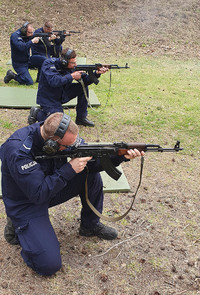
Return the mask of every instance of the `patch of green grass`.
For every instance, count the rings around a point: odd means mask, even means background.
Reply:
[[[68,210],[64,216],[65,221],[69,222],[74,221],[72,220],[76,217],[75,216],[72,212],[69,211]]]
[[[4,213],[0,213],[0,219],[6,219],[6,214]]]
[[[0,121],[0,126],[3,128],[7,129],[11,129],[11,131],[14,127],[13,124],[7,121],[1,120]]]
[[[90,86],[95,92],[101,103],[101,107],[88,110],[90,118],[95,120],[101,140],[112,140],[112,135],[108,130],[118,130],[123,136],[117,140],[130,141],[129,131],[126,136],[123,132],[124,128],[129,129],[132,135],[141,141],[148,143],[155,143],[164,146],[170,146],[175,144],[176,140],[180,140],[186,154],[199,153],[200,137],[200,122],[199,118],[200,108],[199,81],[200,72],[199,74],[200,61],[196,59],[184,60],[177,60],[166,56],[154,58],[155,57],[129,57],[124,59],[108,61],[112,64],[117,64],[123,67],[127,61],[131,69],[111,70],[111,90],[110,87],[110,76],[109,72],[101,76],[99,84]],[[1,86],[25,87],[37,89],[38,85],[36,82],[33,86],[26,86],[20,85],[15,81],[11,81],[7,86],[2,82],[7,69],[11,67],[7,65],[4,59],[5,64],[1,64],[0,70]],[[88,131],[82,128],[81,132],[83,137],[88,138]],[[30,72],[35,82],[37,71],[31,70]],[[104,61],[88,61],[89,64]]]
[[[200,243],[200,233],[198,225],[195,220],[190,220],[188,219],[186,223],[187,223],[188,226],[186,226],[185,231],[186,236],[191,242],[196,243]]]
[[[54,3],[52,2],[48,2],[48,6],[51,7],[55,6],[54,5]]]
[[[118,70],[112,71],[112,82],[109,101],[108,105],[100,116],[94,112],[94,115],[104,124],[109,120],[113,128],[117,128],[122,131],[124,126],[130,126],[134,131],[134,127],[137,127],[142,135],[143,139],[151,140],[157,138],[157,143],[161,144],[169,140],[173,142],[179,139],[185,148],[186,153],[189,151],[199,151],[200,138],[199,140],[200,125],[199,117],[200,109],[199,80],[199,72],[200,60],[175,60],[165,57],[156,58],[148,57],[129,58],[130,69]],[[109,74],[104,74],[100,79],[100,83],[96,86],[92,86],[100,100],[103,106],[106,101],[106,93],[109,88]],[[116,62],[121,65],[125,62],[121,60]]]
[[[124,218],[120,220],[121,225],[124,227],[126,227],[128,223],[127,219]]]
[[[170,267],[170,263],[168,259],[166,258],[168,257],[158,257],[152,256],[149,260],[148,258],[148,262],[156,269],[162,269],[163,271],[167,271]]]
[[[129,263],[127,267],[128,267],[129,272],[129,276],[130,275],[134,277],[138,274],[141,273],[143,268],[141,263],[137,262],[138,261],[134,261],[130,263]]]

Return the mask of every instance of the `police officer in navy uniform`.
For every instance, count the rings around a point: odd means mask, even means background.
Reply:
[[[15,132],[0,148],[0,155],[2,163],[2,193],[6,211],[8,218],[7,230],[5,230],[5,237],[8,242],[12,244],[11,235],[15,232],[17,240],[21,247],[21,254],[26,264],[39,274],[48,276],[53,274],[61,268],[61,259],[59,243],[49,218],[48,209],[53,206],[63,203],[79,194],[82,203],[81,218],[81,222],[79,230],[79,234],[83,236],[97,236],[103,239],[110,240],[117,238],[117,230],[100,223],[99,218],[88,206],[85,197],[85,183],[87,175],[88,191],[88,198],[95,208],[102,213],[103,203],[103,187],[101,177],[99,173],[102,169],[99,160],[91,161],[91,157],[73,158],[68,162],[66,158],[58,159],[50,159],[36,160],[34,155],[43,150],[47,154],[52,153],[76,146],[84,141],[78,136],[78,126],[72,121],[68,115],[61,113],[54,113],[43,122],[36,123],[20,129]],[[127,156],[112,156],[111,160],[116,167],[123,161],[127,161],[143,154],[136,150],[129,150]],[[9,229],[13,228],[14,232]]]
[[[60,58],[53,58],[45,60],[42,66],[40,78],[37,95],[37,104],[41,105],[41,110],[32,106],[28,119],[28,123],[31,124],[37,121],[41,121],[45,119],[49,114],[56,112],[63,112],[62,104],[67,102],[76,97],[77,97],[76,116],[76,124],[86,126],[93,127],[94,123],[87,118],[87,113],[88,101],[85,94],[86,92],[88,97],[88,86],[94,82],[90,78],[85,72],[81,71],[75,71],[74,69],[77,64],[76,61],[76,52],[73,50],[68,48],[63,50]],[[103,67],[95,72],[96,77],[99,78],[101,74],[103,74],[108,71],[109,68]],[[81,82],[77,83],[81,78],[83,82],[85,88],[84,90]]]
[[[53,25],[50,21],[46,21],[43,26],[43,27],[36,29],[33,35],[37,33],[46,33],[50,35],[48,36],[41,37],[38,43],[34,43],[31,45],[32,55],[33,56],[42,56],[45,58],[44,59],[52,57],[59,57],[61,52],[62,48],[61,44],[65,41],[65,36],[60,37],[55,34],[52,33],[53,29]],[[39,70],[36,81],[37,82],[39,82],[40,72]]]
[[[23,26],[11,35],[10,39],[11,53],[12,65],[17,74],[15,74],[12,70],[8,70],[6,75],[4,78],[4,83],[9,83],[13,79],[20,83],[20,84],[31,85],[33,84],[33,80],[29,72],[29,69],[36,68],[40,69],[44,60],[47,58],[39,55],[35,57],[30,56],[30,51],[31,45],[39,42],[39,37],[32,38],[34,29],[32,25],[27,21]]]
[[[46,33],[50,35],[42,37],[38,43],[32,44],[31,48],[32,50],[32,55],[41,55],[47,57],[45,58],[55,57],[59,57],[62,50],[62,46],[61,45],[65,40],[65,36],[57,36],[57,35],[53,33],[53,25],[51,22],[47,21],[46,21],[42,27],[35,30],[34,34],[39,33]]]

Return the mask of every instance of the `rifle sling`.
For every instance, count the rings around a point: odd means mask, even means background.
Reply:
[[[86,176],[85,187],[85,191],[86,201],[88,205],[95,214],[102,219],[107,221],[111,221],[113,222],[118,221],[122,219],[129,213],[132,208],[133,205],[138,191],[141,184],[142,179],[142,175],[144,162],[144,158],[142,155],[141,159],[140,172],[140,177],[138,185],[134,194],[132,197],[132,201],[130,206],[129,208],[124,214],[117,217],[112,217],[106,216],[102,214],[93,206],[89,200],[88,195],[88,187],[87,182],[88,172]]]
[[[110,73],[110,81],[109,88],[106,101],[105,106],[100,110],[95,110],[92,106],[90,102],[89,97],[87,93],[85,85],[82,78],[78,80],[82,86],[83,91],[86,99],[90,108],[97,113],[103,112],[103,111],[106,107],[108,103],[109,97],[110,99],[111,83],[111,70]]]

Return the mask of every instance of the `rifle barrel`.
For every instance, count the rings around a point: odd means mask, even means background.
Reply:
[[[95,144],[81,145],[76,148],[72,150],[67,150],[57,154],[53,155],[41,154],[35,155],[35,159],[45,159],[56,158],[77,157],[81,157],[92,156],[98,158],[104,157],[110,155],[126,155],[128,150],[131,149],[135,149],[135,148],[141,152],[141,151],[148,152],[178,152],[184,149],[180,147],[180,143],[178,140],[177,142],[174,147],[175,148],[163,148],[159,145],[154,144],[136,143],[126,143],[122,142],[111,144]]]
[[[53,30],[55,31],[51,32],[59,35],[63,35],[67,36],[67,35],[80,33],[80,31],[68,30],[70,31],[64,30]]]
[[[126,69],[130,68],[126,62],[126,65],[123,67],[121,67],[116,64],[107,64],[95,63],[97,64],[86,65],[88,64],[82,65],[77,65],[75,68],[75,70],[83,70],[87,71],[92,70],[97,70],[102,67],[105,67],[111,69],[120,69],[124,68]]]

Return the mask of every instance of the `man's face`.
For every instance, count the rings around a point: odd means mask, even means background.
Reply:
[[[33,27],[32,26],[28,26],[27,28],[26,35],[28,37],[32,36],[34,31]]]
[[[73,68],[77,66],[77,62],[76,58],[73,58],[69,59],[67,68],[70,69],[75,69]]]
[[[61,151],[67,148],[67,147],[75,145],[79,140],[79,137],[77,133],[76,135],[68,132],[66,132],[63,138],[58,140],[57,142],[58,142],[60,146],[59,149]]]
[[[45,26],[43,27],[44,33],[51,33],[53,31],[53,27],[47,27]]]

